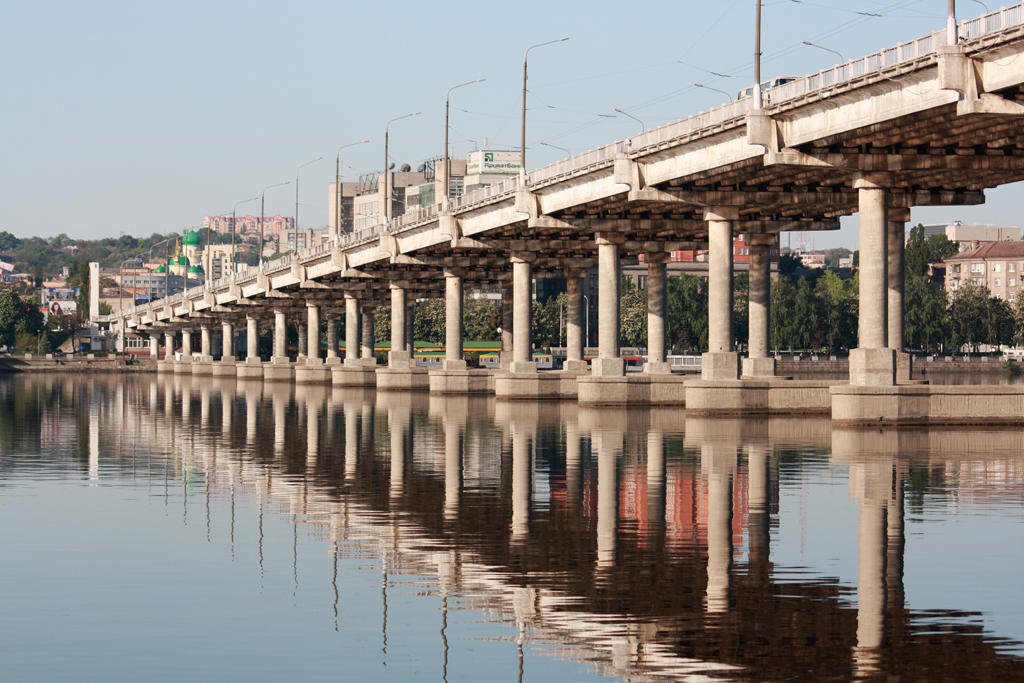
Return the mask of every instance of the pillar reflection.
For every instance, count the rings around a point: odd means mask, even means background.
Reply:
[[[405,482],[405,465],[407,456],[406,449],[406,433],[409,427],[410,415],[408,407],[398,405],[391,405],[387,410],[390,441],[390,495],[393,500],[399,498],[403,495]]]
[[[664,434],[660,429],[653,428],[648,432],[647,443],[647,462],[646,466],[647,484],[647,532],[653,536],[661,536],[665,530],[666,498],[666,468]]]
[[[737,451],[734,445],[719,443],[704,443],[701,447],[701,461],[702,477],[707,487],[707,538],[708,550],[706,608],[709,614],[726,612],[729,608],[733,554],[732,524],[733,520],[733,482],[737,459]]]
[[[535,423],[513,419],[510,425],[512,448],[512,511],[511,534],[513,543],[524,543],[529,533],[530,515],[532,499],[532,487],[533,467],[531,447],[535,432]]]
[[[597,565],[598,571],[615,567],[618,542],[619,502],[619,482],[618,459],[622,452],[623,432],[614,428],[607,430],[593,430],[592,435],[592,447],[597,459]]]
[[[458,517],[463,481],[463,434],[466,411],[455,411],[450,409],[445,411],[444,425],[445,441],[445,487],[444,510],[445,519],[450,522],[456,521]]]

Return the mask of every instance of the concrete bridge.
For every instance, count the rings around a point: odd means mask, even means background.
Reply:
[[[496,392],[501,397],[553,398],[571,395],[584,403],[673,402],[701,412],[831,412],[835,420],[857,422],[1024,421],[1024,394],[1005,395],[978,387],[973,415],[934,388],[909,385],[909,359],[903,352],[903,237],[911,206],[983,204],[985,189],[1024,179],[1024,59],[1024,7],[1018,5],[960,24],[958,36],[937,32],[766,91],[761,110],[749,97],[451,200],[281,258],[154,303],[96,319],[99,324],[157,335],[182,333],[186,349],[196,328],[203,338],[198,364],[187,358],[173,371],[392,388],[428,387],[436,393]],[[779,231],[837,230],[839,216],[860,213],[860,337],[851,355],[850,383],[839,386],[778,380],[769,350],[769,245]],[[702,380],[683,383],[665,364],[665,264],[674,249],[709,248],[709,352],[703,360]],[[502,286],[504,374],[467,369],[462,357],[462,288],[497,283]],[[563,373],[537,373],[531,349],[531,280],[542,277],[568,278],[567,368]],[[619,275],[622,262],[641,257],[649,264],[648,364],[643,374],[626,376],[619,352]],[[410,300],[444,295],[447,305],[446,359],[443,368],[430,373],[411,367]],[[732,237],[742,233],[750,247],[750,353],[741,362],[732,341]],[[250,339],[271,319],[274,326],[274,356],[262,364],[251,341],[246,360],[236,363],[228,348],[224,360],[212,364],[211,329],[221,325],[227,340],[244,321]],[[588,375],[582,354],[580,280],[596,264],[599,273],[598,354]],[[323,314],[328,317],[328,356],[321,359],[318,335],[302,335],[307,352],[296,365],[285,358],[285,330],[289,316],[318,331]],[[372,312],[384,302],[392,305],[392,349],[387,370],[374,370]],[[337,317],[346,315],[346,358],[337,358]]]

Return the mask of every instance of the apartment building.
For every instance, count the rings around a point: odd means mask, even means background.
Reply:
[[[1013,302],[1021,290],[1021,277],[1024,272],[1024,242],[1014,241],[1002,241],[1000,242],[987,242],[972,250],[955,255],[946,259],[945,289],[950,295],[967,282],[986,287],[994,297]]]

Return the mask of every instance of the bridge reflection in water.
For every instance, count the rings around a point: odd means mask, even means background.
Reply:
[[[124,475],[138,464],[122,456],[127,444],[159,444],[168,455],[150,476],[201,477],[206,500],[231,497],[233,544],[235,494],[244,491],[259,500],[261,567],[263,510],[293,515],[297,535],[319,538],[331,548],[336,583],[339,553],[378,558],[382,575],[382,657],[388,658],[387,598],[396,576],[424,576],[441,600],[446,675],[450,598],[457,597],[460,610],[477,609],[515,626],[521,678],[527,651],[542,645],[557,656],[583,661],[603,675],[619,677],[709,675],[738,680],[800,679],[1024,680],[1021,643],[1005,641],[979,623],[985,615],[943,610],[941,603],[914,610],[904,601],[905,491],[913,485],[918,496],[985,497],[1024,507],[1024,439],[1020,430],[842,431],[827,419],[747,419],[687,418],[684,410],[582,408],[573,403],[499,403],[490,399],[203,379],[176,375],[125,379],[38,377],[4,383],[7,405],[20,405],[34,420],[53,421],[62,396],[92,396],[87,419],[77,418],[74,437],[89,448],[87,475],[91,481]],[[772,542],[797,530],[778,527],[782,492],[815,467],[837,479],[848,474],[849,497],[857,506],[856,543],[856,584],[850,585],[820,569],[773,565]],[[814,515],[836,518],[836,530],[845,528],[838,508],[813,510]]]

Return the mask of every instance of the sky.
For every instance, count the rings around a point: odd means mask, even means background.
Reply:
[[[171,232],[202,223],[204,215],[230,213],[236,203],[262,194],[267,185],[290,182],[265,191],[266,215],[295,215],[297,177],[300,228],[327,224],[328,192],[340,146],[370,140],[340,151],[340,174],[349,182],[383,167],[385,126],[390,119],[421,110],[422,114],[390,125],[390,162],[417,167],[421,161],[443,155],[445,95],[452,86],[480,78],[487,80],[451,92],[450,144],[457,159],[478,148],[519,148],[523,53],[534,44],[565,37],[570,39],[530,51],[526,164],[531,169],[554,162],[570,154],[577,154],[634,135],[641,124],[614,111],[621,108],[652,129],[725,103],[727,95],[693,85],[699,83],[734,94],[752,82],[755,0],[609,2],[605,1],[431,2],[204,2],[0,0],[0,216],[0,228],[20,237],[67,235],[87,239]],[[852,59],[944,28],[946,0],[763,0],[762,78],[811,73],[839,62],[835,53],[802,44],[807,40]],[[1024,193],[1018,184],[989,192],[985,206],[914,209],[911,223],[968,222],[1020,226],[1016,210]],[[838,231],[814,235],[816,248],[858,247],[855,216]],[[964,19],[982,13],[981,3],[960,1],[958,14]],[[238,205],[239,214],[260,214],[259,200]]]

